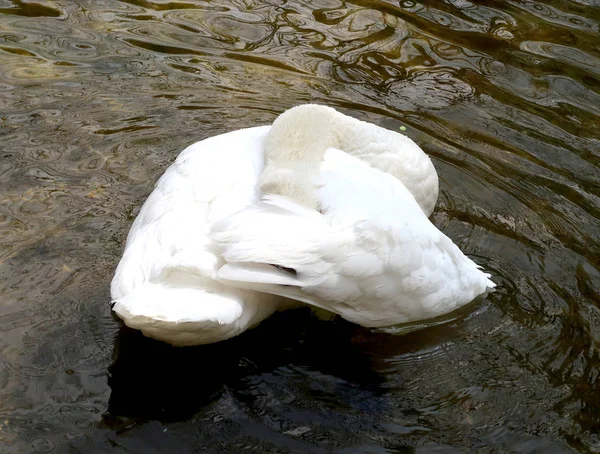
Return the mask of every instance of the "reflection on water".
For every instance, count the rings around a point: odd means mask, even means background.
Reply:
[[[487,2],[463,0],[276,0],[260,1],[58,0],[36,3],[17,0],[0,0],[0,442],[5,452],[263,452],[369,453],[442,452],[600,452],[600,443],[600,69],[600,4],[595,0],[496,0]],[[441,196],[433,221],[496,277],[501,287],[466,317],[402,336],[371,332],[342,322],[320,323],[301,311],[279,315],[237,339],[211,346],[177,350],[121,328],[108,309],[109,283],[131,221],[156,180],[181,149],[196,140],[225,131],[270,122],[284,109],[311,100],[392,129],[402,126],[433,158],[441,178]]]

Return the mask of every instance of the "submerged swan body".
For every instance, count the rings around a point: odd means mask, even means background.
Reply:
[[[294,307],[300,303],[279,296],[234,286],[216,277],[225,262],[210,233],[217,223],[246,208],[259,205],[261,196],[260,182],[268,189],[270,169],[263,173],[266,147],[276,148],[294,135],[316,139],[306,144],[309,149],[326,140],[334,143],[376,168],[390,173],[406,183],[427,215],[433,210],[438,193],[438,178],[431,161],[414,142],[398,133],[349,117],[323,106],[308,105],[291,109],[288,113],[308,117],[311,121],[301,120],[295,127],[292,121],[285,121],[282,133],[272,134],[270,125],[239,130],[213,137],[194,144],[184,150],[162,176],[131,227],[123,256],[117,268],[111,287],[113,310],[130,327],[141,330],[145,335],[176,345],[195,345],[216,342],[235,336],[256,325],[276,311]],[[327,134],[319,138],[317,134],[326,125]],[[290,245],[297,245],[297,240],[289,236]],[[274,163],[267,162],[267,170]]]
[[[314,117],[299,119],[309,111],[298,107],[282,115],[274,124],[266,144],[266,166],[259,183],[265,194],[261,202],[253,204],[213,226],[211,238],[218,244],[227,263],[218,271],[218,279],[228,284],[290,298],[333,312],[352,322],[368,327],[383,327],[431,318],[448,313],[468,303],[495,285],[489,277],[448,238],[429,221],[421,205],[399,179],[370,165],[368,159],[360,160],[337,148],[341,141],[334,134],[327,136],[328,126],[322,127],[321,136],[326,140],[313,140],[304,133],[319,127]],[[304,120],[313,126],[288,132],[290,124],[304,124]]]

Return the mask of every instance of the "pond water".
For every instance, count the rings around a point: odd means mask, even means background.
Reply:
[[[285,453],[600,452],[600,3],[596,0],[351,0],[214,0],[208,1],[131,0],[0,0],[0,451],[4,453],[101,452],[146,453]],[[343,112],[407,134],[432,156],[440,177],[441,191],[433,222],[495,276],[499,289],[453,321],[401,336],[374,332],[340,321],[320,323],[304,311],[282,313],[236,339],[211,346],[175,349],[127,329],[109,312],[109,285],[132,221],[159,176],[186,145],[218,133],[271,122],[284,109],[310,101],[331,105]]]

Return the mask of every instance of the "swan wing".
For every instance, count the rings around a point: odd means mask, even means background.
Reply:
[[[320,170],[319,210],[311,210],[279,196],[268,196],[213,226],[212,237],[221,249],[227,264],[219,269],[218,278],[228,284],[293,298],[339,314],[351,321],[367,326],[384,326],[437,316],[464,305],[493,285],[489,279],[456,245],[430,222],[406,187],[394,177],[378,170],[340,150],[331,148],[326,151]]]

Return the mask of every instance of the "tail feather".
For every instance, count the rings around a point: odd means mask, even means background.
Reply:
[[[291,272],[285,271],[277,266],[259,263],[229,263],[220,268],[218,272],[218,278],[221,280],[238,281],[242,281],[255,284],[257,283],[277,285],[296,286],[302,286],[301,282],[293,276]]]
[[[308,304],[315,314],[315,308],[323,311],[316,310],[316,314],[332,314],[328,309],[328,305],[319,299],[302,292],[303,283],[297,280],[289,284],[282,283],[275,274],[265,273],[263,269],[260,273],[254,274],[254,269],[256,264],[227,264],[222,267],[217,274],[216,279],[225,284],[234,286],[241,289],[257,291],[257,292],[266,293]],[[260,264],[261,269],[264,266]],[[265,265],[266,268],[271,265]]]

